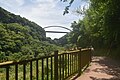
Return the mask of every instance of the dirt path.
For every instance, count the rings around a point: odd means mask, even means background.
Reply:
[[[92,63],[90,65],[87,69],[81,76],[76,79],[77,80],[120,80],[120,62],[115,61],[109,58],[103,57],[93,57]]]

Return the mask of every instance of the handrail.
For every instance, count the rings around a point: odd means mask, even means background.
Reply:
[[[33,61],[42,59],[43,58],[53,57],[55,55],[51,55],[49,56],[42,56],[39,58],[37,58],[26,60],[15,62],[17,61],[13,62],[15,61],[8,61],[1,63],[0,62],[0,67],[8,65],[20,64],[21,63]],[[84,48],[86,49],[81,49],[81,51],[91,50],[89,49],[91,48]],[[77,51],[69,51],[69,52],[66,53],[73,53]],[[65,54],[63,53],[61,54],[57,54],[60,55]],[[80,50],[76,50],[78,51]]]
[[[8,61],[1,63],[0,62],[0,67],[3,67],[16,64],[23,64],[27,62],[34,61],[46,58],[53,57],[55,55],[52,55],[48,56],[42,56],[39,58],[35,58],[27,60],[17,61]]]
[[[55,51],[54,54],[55,55],[45,56],[38,58],[27,60],[20,61],[16,62],[12,61],[8,61],[3,63],[0,63],[0,70],[1,70],[0,74],[2,74],[6,75],[7,76],[2,76],[0,75],[0,80],[4,78],[6,78],[6,80],[11,80],[9,79],[13,80],[12,79],[18,80],[19,77],[23,78],[23,80],[29,79],[32,80],[33,77],[35,77],[35,79],[40,80],[38,79],[46,80],[55,79],[53,80],[63,79],[61,80],[69,78],[72,75],[78,73],[78,75],[80,75],[86,65],[88,66],[91,61],[91,49],[89,48],[85,49],[82,49],[75,51],[59,54],[58,55],[58,51]],[[23,77],[22,75],[18,75],[21,74],[18,72],[22,72],[23,73]],[[14,77],[11,78],[10,74],[11,76],[13,73]],[[11,72],[11,69],[16,71]],[[6,69],[6,71],[4,70],[1,69]],[[34,76],[33,73],[36,73]],[[29,72],[29,77],[28,75]],[[36,67],[33,67],[34,66]],[[22,69],[24,70],[21,70]]]

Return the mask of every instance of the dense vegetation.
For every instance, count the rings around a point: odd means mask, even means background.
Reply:
[[[33,58],[41,56],[49,55],[50,54],[55,50],[59,48],[58,46],[48,43],[50,42],[46,37],[46,35],[44,29],[39,26],[33,22],[30,21],[24,18],[22,18],[19,16],[13,14],[1,8],[0,9],[0,62],[6,61],[9,60],[16,60],[14,61],[19,60],[17,61],[21,60]]]
[[[120,22],[120,1],[118,0],[98,0],[100,1],[93,0],[89,0],[89,7],[90,8],[84,9],[80,9],[78,8],[76,12],[80,15],[83,15],[84,17],[83,19],[78,21],[79,22],[74,21],[71,25],[71,26],[73,30],[68,34],[67,34],[59,39],[50,40],[52,39],[50,38],[46,38],[44,29],[43,29],[35,23],[30,21],[25,18],[21,18],[20,16],[16,15],[13,14],[5,10],[0,7],[0,60],[9,60],[19,58],[20,60],[28,58],[35,57],[39,55],[42,55],[42,53],[48,53],[56,48],[57,47],[52,44],[56,44],[60,46],[64,46],[67,48],[74,46],[81,47],[92,46],[96,49],[101,49],[105,51],[106,51],[107,54],[106,55],[114,56],[120,58],[120,53],[119,55],[120,47],[120,26],[119,28]],[[68,6],[65,9],[64,15],[66,13],[69,13],[69,9],[74,1],[75,0],[60,0],[63,1],[70,1]],[[21,57],[21,55],[26,55],[23,57]],[[88,1],[88,0],[86,0],[84,1]]]
[[[0,7],[0,23],[7,23],[5,24],[13,23],[17,23],[23,26],[28,26],[30,28],[31,32],[30,34],[34,37],[33,38],[41,40],[45,40],[46,36],[45,30],[40,26],[35,23],[30,21],[23,17],[23,18],[18,15],[16,15],[7,11]]]
[[[77,11],[76,12],[81,15],[84,15],[84,17],[83,19],[78,21],[79,22],[73,22],[71,26],[73,29],[73,30],[68,38],[70,42],[71,43],[76,44],[78,46],[83,46],[81,47],[87,46],[91,46],[91,45],[98,49],[102,49],[106,50],[106,55],[110,55],[116,57],[116,58],[120,58],[120,53],[119,55],[120,49],[120,4],[120,0],[89,0],[89,8],[87,9],[77,9]],[[74,1],[75,0],[71,0],[69,4],[65,9],[65,10],[64,14],[69,12],[69,9],[72,4]],[[64,1],[69,1],[67,0],[61,0]]]

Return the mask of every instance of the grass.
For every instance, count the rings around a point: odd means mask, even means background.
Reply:
[[[107,56],[108,50],[106,49],[95,49],[93,52],[93,56]]]
[[[10,78],[9,78],[10,80],[15,80],[15,66],[11,66],[9,71],[9,76]],[[23,65],[18,65],[18,80],[23,80]],[[6,71],[5,68],[2,68],[0,69],[0,80],[5,80],[6,79],[6,73],[5,72]],[[32,80],[36,80],[36,64],[35,61],[32,63],[33,65],[32,66],[33,73],[32,73]],[[26,65],[26,80],[30,80],[30,63],[29,63]],[[39,80],[42,80],[42,79],[40,79],[42,75],[41,60],[39,61]],[[45,64],[47,63],[44,63],[44,66],[46,66]],[[46,76],[44,78],[46,78]],[[44,72],[46,74],[46,73]],[[49,65],[49,64],[48,64]],[[44,68],[45,69],[45,68]],[[45,70],[44,71],[45,71]]]
[[[120,48],[108,49],[103,48],[101,49],[95,49],[95,51],[93,53],[94,56],[105,56],[118,60],[120,60]]]
[[[78,63],[78,54],[73,54],[71,55],[71,59],[70,61],[70,56],[69,54],[69,58],[68,60],[68,55],[65,56],[64,54],[64,58],[62,55],[60,60],[60,55],[58,58],[58,67],[60,66],[60,62],[61,64],[61,68],[62,69],[58,68],[58,75],[59,75],[58,77],[60,77],[60,70],[61,70],[61,73],[62,77],[64,72],[64,77],[65,78],[78,71],[78,66],[79,68]],[[46,77],[47,73],[49,74],[49,80],[51,80],[51,74],[50,76],[51,72],[51,66],[50,68],[51,64],[51,58],[48,58],[48,68],[49,66],[48,72],[47,71],[47,66],[46,61],[47,59],[44,59],[44,80],[46,80],[47,76]],[[23,65],[20,65],[19,63],[18,68],[18,80],[23,80]],[[32,64],[32,73],[33,71],[32,76],[32,80],[36,80],[36,61],[33,61]],[[41,79],[42,77],[42,73],[43,75],[42,70],[42,60],[39,60],[38,63],[38,69],[39,67],[38,71],[39,69],[38,73],[39,71],[38,76],[39,74],[39,80],[43,80]],[[15,66],[11,66],[10,68],[10,72],[9,77],[10,75],[10,80],[15,80]],[[30,80],[30,62],[26,64],[26,80]],[[6,78],[5,72],[6,72],[4,68],[0,68],[0,80],[5,80],[5,76]],[[53,74],[52,74],[54,78],[54,71],[53,73],[54,69],[54,56],[52,59],[52,64],[53,62],[52,66],[52,70]],[[86,64],[86,62],[85,58],[87,58],[85,54],[83,60],[83,64],[85,62]],[[70,73],[68,76],[68,69],[70,70],[69,74]],[[63,57],[64,59],[64,65],[62,64],[63,62]],[[64,71],[63,70],[63,65],[64,67]],[[84,54],[87,52],[83,53]],[[68,67],[69,64],[69,69]]]

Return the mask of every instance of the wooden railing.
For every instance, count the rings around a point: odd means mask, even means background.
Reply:
[[[81,72],[86,69],[89,64],[91,61],[91,49],[89,48],[90,49],[85,49],[74,51],[67,53],[58,54],[58,51],[55,51],[54,54],[55,55],[47,56],[35,59],[27,60],[16,62],[11,61],[2,63],[0,63],[0,80],[64,80],[68,78],[74,74],[82,75],[81,74]]]

